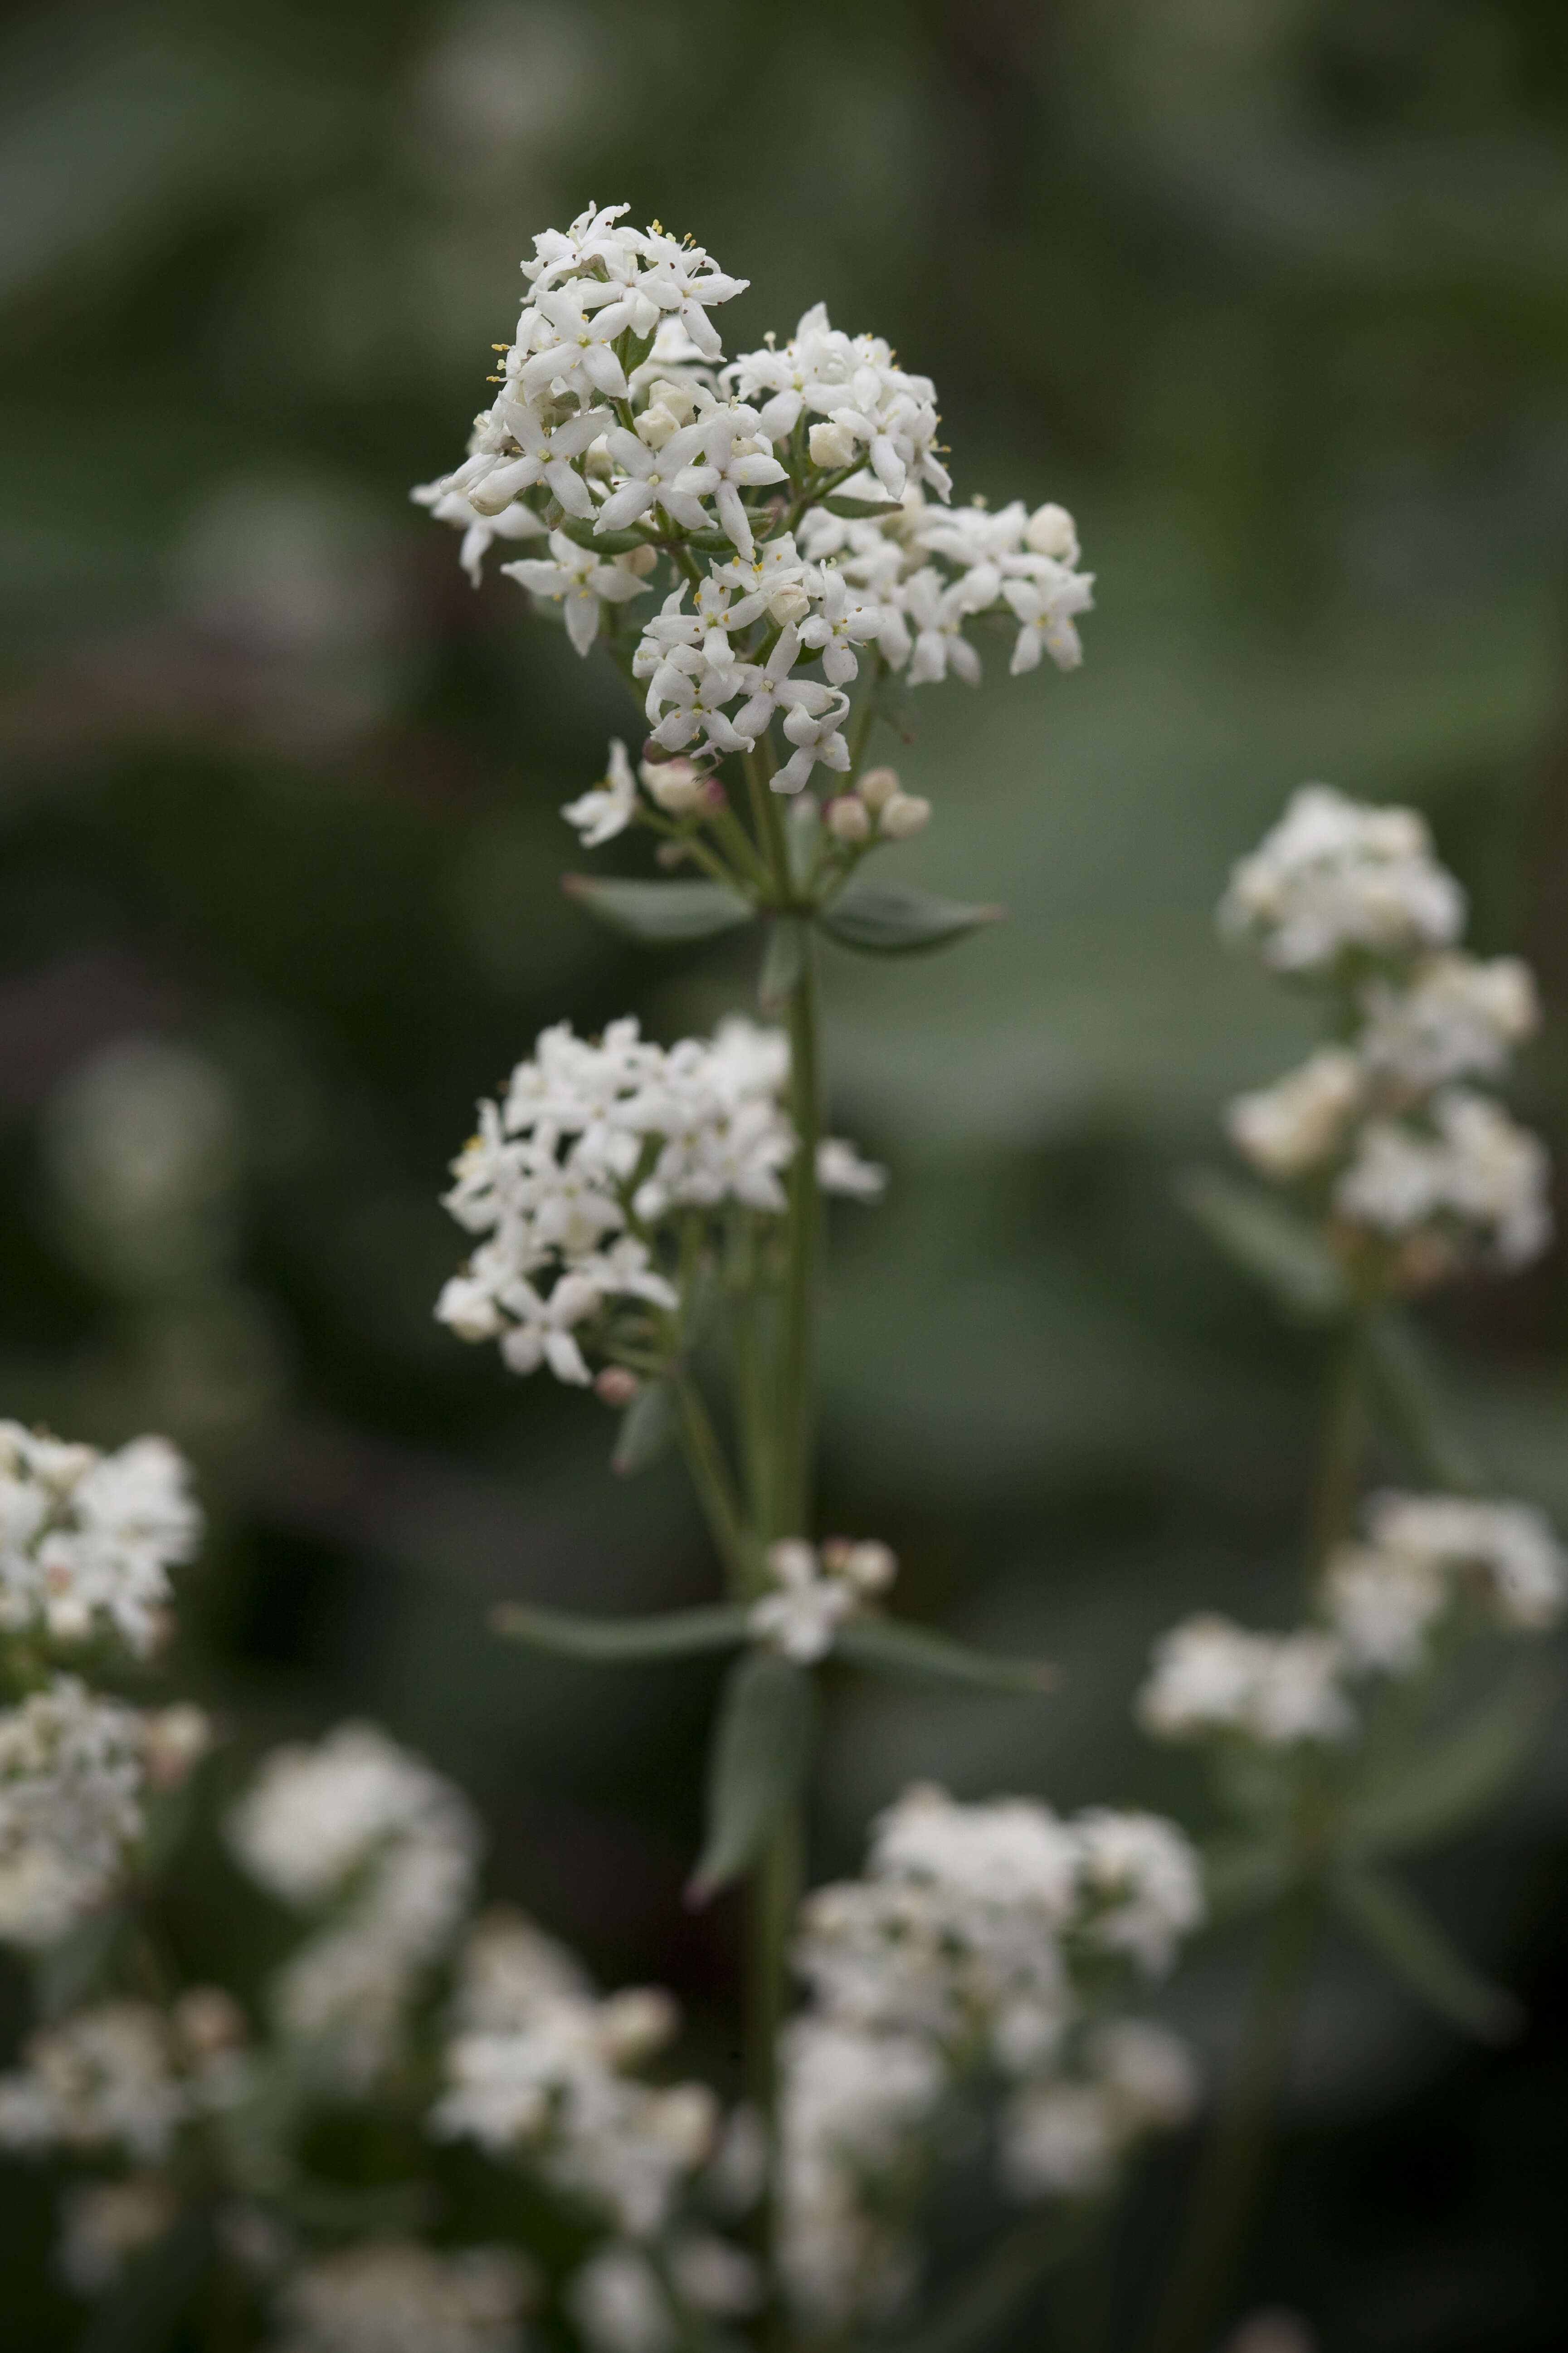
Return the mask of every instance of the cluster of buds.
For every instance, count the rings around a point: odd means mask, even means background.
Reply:
[[[932,813],[929,800],[904,792],[896,770],[884,765],[866,771],[853,788],[828,800],[824,812],[824,823],[837,841],[857,847],[879,840],[897,841],[907,839],[925,828]]]

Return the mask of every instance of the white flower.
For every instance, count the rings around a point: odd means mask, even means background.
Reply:
[[[1190,1841],[1168,1820],[1147,1813],[1091,1809],[1078,1817],[1074,1826],[1079,1841],[1083,1883],[1095,1905],[1086,1926],[1089,1938],[1108,1950],[1130,1953],[1149,1974],[1161,1974],[1169,1968],[1181,1940],[1203,1919],[1205,1908],[1198,1861]]]
[[[1254,852],[1237,865],[1219,916],[1224,931],[1252,942],[1265,964],[1282,971],[1308,973],[1331,969],[1347,950],[1394,956],[1448,944],[1458,934],[1464,917],[1464,897],[1457,881],[1434,860],[1427,827],[1414,811],[1359,805],[1328,786],[1310,785],[1295,793],[1283,818]]]
[[[1082,663],[1082,645],[1073,621],[1075,615],[1092,608],[1093,575],[1082,575],[1057,566],[1055,578],[1009,580],[1004,584],[1003,593],[1021,625],[1009,667],[1014,676],[1037,668],[1044,650],[1062,670],[1076,669]]]
[[[585,306],[589,289],[568,284],[535,291],[535,350],[521,361],[516,377],[528,402],[574,394],[589,407],[597,395],[623,400],[628,396],[629,387],[613,345],[630,322],[630,303],[613,301],[594,311]]]
[[[192,1558],[201,1534],[201,1516],[189,1493],[189,1469],[174,1448],[160,1437],[144,1437],[109,1455],[0,1422],[0,1630],[31,1630],[58,1643],[76,1643],[110,1630],[137,1656],[146,1656],[167,1629],[170,1568]]]
[[[1530,967],[1512,956],[1481,962],[1461,953],[1444,953],[1424,960],[1403,989],[1384,981],[1371,981],[1362,994],[1367,1021],[1357,1046],[1370,1067],[1422,1091],[1466,1076],[1497,1076],[1506,1066],[1510,1049],[1531,1035],[1539,1023],[1539,1005]]]
[[[839,1626],[860,1608],[866,1596],[886,1589],[897,1570],[893,1555],[880,1543],[833,1540],[819,1551],[801,1539],[784,1539],[770,1546],[766,1564],[777,1589],[752,1604],[748,1620],[752,1637],[799,1664],[813,1663],[828,1654]]]
[[[135,2174],[123,2180],[77,2184],[67,2191],[62,2206],[62,2228],[58,2261],[61,2275],[73,2293],[85,2297],[99,2295],[118,2283],[128,2262],[164,2235],[179,2215],[179,2201],[172,2185],[155,2174]]]
[[[675,427],[655,446],[645,436],[616,426],[606,437],[606,448],[619,481],[597,514],[595,531],[623,530],[658,504],[672,521],[688,531],[708,528],[709,519],[700,499],[689,491],[676,488],[677,479],[692,462],[704,439],[700,425],[689,425],[682,428]]]
[[[818,1144],[816,1156],[816,1177],[822,1191],[869,1204],[881,1198],[887,1188],[888,1172],[884,1166],[865,1160],[852,1143],[841,1138],[824,1137]]]
[[[1531,1506],[1442,1495],[1420,1496],[1386,1493],[1373,1497],[1367,1512],[1367,1525],[1374,1545],[1394,1554],[1450,1572],[1479,1571],[1504,1623],[1525,1629],[1542,1628],[1557,1620],[1568,1598],[1568,1558],[1544,1514]]]
[[[742,405],[716,407],[695,427],[703,455],[702,462],[688,465],[676,480],[678,492],[698,499],[713,498],[721,525],[743,557],[752,558],[754,543],[749,517],[740,494],[742,490],[786,480],[785,470],[757,439],[757,412]]]
[[[1325,1609],[1352,1666],[1405,1675],[1421,1662],[1429,1629],[1446,1607],[1448,1598],[1440,1570],[1432,1560],[1375,1546],[1346,1545],[1335,1548],[1326,1568],[1324,1588]]]
[[[613,412],[602,408],[584,410],[550,424],[538,413],[504,394],[494,406],[479,448],[446,480],[446,490],[463,491],[477,512],[489,517],[501,512],[521,491],[542,481],[566,512],[586,521],[594,515],[593,501],[575,462],[614,421]]]
[[[857,647],[876,637],[882,620],[879,607],[853,592],[844,575],[833,566],[822,567],[808,583],[817,608],[800,628],[800,642],[819,654],[825,675],[833,686],[842,686],[858,675]]]
[[[433,518],[463,531],[458,562],[475,587],[480,586],[484,557],[494,540],[516,541],[547,536],[547,528],[542,518],[523,503],[510,503],[495,515],[480,515],[462,491],[451,490],[443,480],[416,487],[409,494],[412,500],[428,509]]]
[[[1392,1236],[1405,1236],[1427,1226],[1452,1222],[1506,1267],[1518,1268],[1541,1253],[1551,1238],[1552,1221],[1547,1198],[1549,1165],[1544,1146],[1488,1098],[1458,1087],[1442,1091],[1430,1103],[1430,1126],[1422,1128],[1390,1119],[1370,1121],[1358,1138],[1355,1154],[1335,1187],[1335,1203],[1347,1218]]]
[[[122,2152],[143,2163],[159,2162],[167,2155],[180,2125],[193,2113],[192,2088],[178,2076],[168,2029],[162,2013],[144,2002],[125,2000],[104,2002],[34,2033],[26,2046],[23,2070],[0,2078],[0,2147],[24,2151]]]
[[[75,1676],[60,1675],[18,1705],[0,1711],[0,1940],[35,1947],[51,1943],[98,1905],[109,1893],[143,1825],[144,1726],[141,1716],[120,1702],[92,1694]]]
[[[826,709],[815,713],[803,700],[785,714],[782,730],[795,748],[788,760],[771,780],[773,791],[792,794],[804,786],[816,765],[821,764],[843,774],[851,766],[847,742],[839,731],[849,708],[848,697],[836,692]]]
[[[908,673],[910,685],[942,681],[951,670],[971,685],[978,685],[981,676],[980,656],[962,633],[974,608],[963,581],[945,586],[937,571],[926,566],[902,586],[901,599],[903,613],[913,632],[913,648]]]
[[[637,807],[637,784],[622,741],[611,739],[607,771],[604,781],[562,809],[561,814],[578,831],[584,848],[596,848],[622,832],[632,820]]]
[[[538,2287],[531,2267],[515,2249],[500,2246],[437,2252],[407,2241],[373,2240],[311,2260],[294,2272],[279,2293],[277,2309],[281,2329],[274,2353],[521,2353],[523,2339],[520,2323]]]
[[[1344,1655],[1331,1636],[1308,1630],[1282,1637],[1251,1633],[1212,1613],[1190,1618],[1163,1636],[1154,1647],[1152,1671],[1137,1701],[1137,1715],[1147,1732],[1172,1740],[1229,1731],[1267,1746],[1284,1747],[1303,1740],[1335,1741],[1351,1732],[1354,1719],[1338,1683]]]
[[[1347,1128],[1365,1100],[1367,1071],[1358,1054],[1342,1047],[1328,1047],[1316,1051],[1301,1067],[1268,1087],[1237,1098],[1227,1109],[1226,1124],[1232,1141],[1252,1164],[1270,1177],[1286,1180],[1301,1176],[1334,1155],[1343,1141]]]
[[[573,2318],[593,2353],[670,2353],[680,2333],[669,2299],[647,2255],[637,2246],[619,2242],[598,2249],[574,2274],[566,2289],[566,2304]]]
[[[589,653],[598,634],[602,604],[616,606],[647,592],[647,582],[617,564],[605,562],[558,531],[550,534],[552,562],[527,558],[501,566],[501,571],[541,599],[563,603],[567,635],[580,657]]]

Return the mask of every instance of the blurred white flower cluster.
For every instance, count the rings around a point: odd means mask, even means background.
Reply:
[[[810,2001],[786,2032],[781,2133],[783,2259],[792,2295],[810,2327],[838,2328],[891,2314],[914,2282],[914,2211],[931,2160],[932,2119],[965,2084],[989,2072],[1004,2087],[999,2150],[1003,2185],[1018,2199],[1093,2196],[1110,2185],[1121,2158],[1145,2131],[1185,2118],[1197,2093],[1186,2050],[1162,2027],[1096,2015],[1117,1962],[1160,1974],[1204,1912],[1197,1857],[1176,1826],[1154,1815],[1094,1810],[1065,1821],[1032,1799],[960,1805],[934,1786],[912,1788],[877,1824],[866,1878],[820,1889],[805,1903],[795,1956]]]
[[[111,1634],[138,1657],[147,1656],[166,1629],[170,1568],[192,1558],[201,1534],[201,1517],[189,1493],[187,1468],[173,1446],[159,1437],[143,1437],[110,1454],[0,1421],[0,1636],[36,1632],[52,1646],[80,1643],[98,1634]]]
[[[26,2046],[22,2068],[0,2079],[0,2147],[33,2153],[62,2151],[126,2158],[147,2168],[164,2162],[182,2126],[225,2105],[235,2092],[233,2053],[245,2031],[233,2003],[217,1989],[195,1988],[185,1994],[169,2014],[145,2001],[120,1999],[85,2008],[59,2023],[37,2029]]]
[[[783,1539],[769,1547],[765,1563],[774,1588],[752,1604],[748,1619],[753,1638],[799,1664],[812,1663],[828,1655],[837,1629],[893,1583],[898,1563],[889,1547],[879,1541],[829,1538],[818,1548],[800,1539]]]
[[[1223,929],[1250,944],[1271,970],[1327,984],[1340,999],[1339,1042],[1317,1051],[1295,1072],[1232,1103],[1226,1123],[1237,1147],[1267,1176],[1308,1187],[1342,1249],[1373,1260],[1379,1281],[1418,1289],[1479,1257],[1516,1268],[1540,1253],[1551,1236],[1546,1151],[1477,1084],[1497,1079],[1539,1018],[1531,975],[1516,958],[1479,961],[1456,947],[1466,909],[1459,884],[1436,862],[1425,822],[1411,810],[1364,807],[1324,786],[1305,786],[1257,852],[1238,864],[1220,913]]]
[[[1160,1639],[1138,1705],[1139,1719],[1152,1736],[1172,1740],[1230,1737],[1267,1749],[1289,1750],[1302,1743],[1343,1743],[1360,1727],[1355,1685],[1371,1672],[1407,1678],[1431,1663],[1443,1629],[1457,1626],[1463,1611],[1507,1632],[1537,1632],[1557,1622],[1568,1599],[1568,1557],[1542,1513],[1524,1504],[1384,1492],[1368,1501],[1363,1540],[1335,1546],[1324,1568],[1315,1624],[1283,1636],[1252,1632],[1214,1613],[1189,1618]]]
[[[797,1146],[794,1129],[779,1099],[789,1080],[789,1044],[784,1033],[731,1018],[710,1039],[688,1039],[667,1050],[642,1038],[636,1019],[614,1021],[597,1040],[578,1038],[565,1022],[541,1033],[533,1058],[516,1066],[504,1100],[480,1103],[479,1133],[452,1166],[457,1181],[444,1205],[469,1232],[485,1236],[464,1271],[445,1285],[435,1313],[465,1340],[498,1339],[507,1366],[525,1375],[546,1364],[561,1381],[586,1384],[591,1377],[583,1345],[586,1326],[609,1348],[618,1335],[601,1322],[614,1301],[673,1313],[679,1303],[676,1288],[655,1257],[659,1233],[682,1211],[710,1211],[729,1203],[772,1215],[786,1206],[782,1176]],[[863,1198],[878,1190],[873,1171],[837,1138],[822,1155],[818,1175]]]
[[[310,2046],[319,2064],[353,2087],[365,2088],[397,2053],[404,2015],[434,1965],[447,1950],[471,1903],[479,1848],[478,1822],[456,1787],[370,1725],[351,1722],[313,1746],[291,1745],[270,1753],[229,1819],[230,1845],[250,1876],[282,1902],[312,1916],[312,1932],[279,1971],[270,1991],[274,2014],[285,2039]]]
[[[808,310],[782,350],[774,339],[725,366],[710,311],[745,290],[689,241],[624,225],[627,206],[589,207],[566,230],[536,237],[528,298],[500,364],[497,398],[476,420],[465,462],[412,496],[463,532],[462,562],[476,583],[489,538],[547,538],[549,553],[502,566],[542,607],[558,607],[574,648],[584,655],[668,557],[676,577],[628,659],[658,745],[714,755],[752,749],[776,714],[788,747],[774,789],[798,791],[818,763],[842,772],[851,762],[842,725],[864,648],[912,684],[981,674],[967,625],[985,615],[1015,631],[1014,671],[1036,667],[1043,651],[1066,669],[1081,658],[1073,619],[1093,601],[1071,520],[1060,507],[947,510],[952,480],[939,455],[935,386],[900,367],[883,338],[834,330],[822,305]]]
[[[275,2302],[279,2327],[268,2353],[521,2353],[522,2318],[533,2299],[537,2285],[531,2268],[517,2250],[498,2246],[435,2251],[410,2241],[379,2240],[344,2249],[304,2264],[290,2277]]]

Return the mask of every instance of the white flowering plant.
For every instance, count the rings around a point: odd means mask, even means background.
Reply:
[[[583,657],[602,653],[637,699],[644,737],[562,812],[588,849],[639,828],[656,840],[654,875],[568,879],[586,912],[652,945],[760,926],[759,1009],[666,1047],[627,1018],[588,1038],[555,1023],[480,1110],[445,1204],[472,1246],[435,1311],[452,1334],[613,1408],[624,1474],[679,1449],[714,1544],[717,1589],[700,1607],[616,1619],[506,1602],[496,1632],[543,1654],[624,1667],[724,1657],[691,1903],[739,1884],[747,1911],[742,2072],[721,2088],[674,2073],[675,2002],[653,1986],[601,1993],[574,1956],[522,1915],[481,1905],[481,1829],[462,1792],[372,1725],[275,1748],[215,1811],[233,1869],[270,1912],[279,1958],[239,1992],[183,1981],[151,1900],[212,1730],[195,1708],[137,1706],[118,1685],[150,1672],[200,1529],[180,1457],[154,1438],[108,1454],[0,1425],[0,1938],[35,1957],[39,2022],[0,2085],[0,2148],[67,2165],[58,2263],[105,2345],[200,2342],[286,2353],[513,2353],[544,2341],[593,2353],[729,2353],[737,2346],[954,2353],[1000,2341],[1125,2187],[1142,2146],[1202,2105],[1202,2070],[1147,1999],[1205,1923],[1259,1911],[1266,1920],[1256,2015],[1226,2087],[1143,2353],[1202,2353],[1246,2222],[1320,1921],[1332,1908],[1413,1992],[1469,2031],[1505,2032],[1514,2006],[1450,1947],[1386,1867],[1500,1799],[1541,1710],[1507,1653],[1562,1614],[1568,1561],[1539,1512],[1490,1495],[1436,1396],[1409,1303],[1441,1281],[1523,1264],[1548,1239],[1544,1153],[1486,1091],[1536,1018],[1528,972],[1460,949],[1464,902],[1417,818],[1309,786],[1231,883],[1221,923],[1271,970],[1323,992],[1328,1039],[1299,1072],[1232,1105],[1229,1134],[1266,1187],[1209,1171],[1187,1193],[1208,1229],[1334,1356],[1303,1624],[1283,1634],[1191,1616],[1160,1639],[1136,1714],[1152,1738],[1203,1747],[1226,1822],[1205,1850],[1163,1814],[910,1788],[874,1823],[861,1876],[809,1889],[804,1821],[824,1678],[836,1669],[1037,1699],[1056,1680],[1043,1662],[991,1657],[892,1612],[893,1552],[818,1526],[814,1364],[826,1195],[872,1205],[889,1176],[826,1128],[816,970],[820,944],[890,957],[956,944],[993,914],[860,873],[932,815],[875,754],[878,725],[908,734],[906,688],[982,676],[977,635],[1000,629],[1015,672],[1076,665],[1090,587],[1064,509],[953,507],[931,384],[812,310],[790,338],[726,362],[712,315],[744,288],[690,242],[592,206],[525,262],[526,300],[463,462],[414,497],[463,535],[459,560],[477,586],[494,540],[531,550],[500,566]],[[1374,1483],[1374,1409],[1422,1490]],[[339,2179],[321,2149],[343,2132],[374,2143],[367,2178]],[[943,2232],[944,2187],[956,2182],[977,2227]]]

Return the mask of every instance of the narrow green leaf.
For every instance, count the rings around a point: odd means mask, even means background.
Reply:
[[[1513,1680],[1454,1728],[1400,1761],[1396,1769],[1384,1774],[1358,1793],[1347,1813],[1344,1846],[1352,1854],[1372,1856],[1414,1851],[1448,1838],[1498,1802],[1517,1775],[1558,1688],[1556,1678],[1532,1672]]]
[[[721,529],[696,530],[685,534],[682,543],[695,551],[706,554],[735,553],[734,543],[726,532]]]
[[[1292,1875],[1290,1861],[1281,1840],[1265,1839],[1225,1841],[1205,1851],[1202,1859],[1205,1896],[1211,1923],[1228,1921],[1260,1909],[1283,1893]]]
[[[814,872],[821,837],[821,811],[814,795],[805,792],[786,801],[784,812],[786,843],[791,878],[796,892],[805,895]]]
[[[490,1615],[493,1630],[527,1647],[586,1662],[617,1664],[682,1657],[734,1647],[747,1639],[747,1610],[740,1605],[719,1605],[626,1619],[588,1617],[517,1603],[502,1603]]]
[[[650,543],[648,536],[642,532],[624,530],[596,531],[592,519],[563,515],[560,528],[577,544],[595,552],[606,559],[614,555],[631,552]]]
[[[670,944],[709,937],[751,922],[753,913],[750,902],[721,882],[706,879],[665,881],[592,877],[569,873],[563,879],[563,888],[608,928],[643,943]]]
[[[869,520],[901,512],[901,502],[889,500],[874,501],[839,493],[831,495],[821,502],[828,512],[842,518],[853,520]]]
[[[1213,1169],[1188,1171],[1178,1184],[1178,1199],[1236,1265],[1259,1282],[1291,1316],[1312,1322],[1331,1321],[1347,1311],[1350,1302],[1342,1273],[1307,1219],[1252,1184]]]
[[[788,914],[772,918],[758,983],[759,1004],[764,1014],[776,1015],[799,981],[804,965],[805,931],[801,919]]]
[[[1389,1311],[1371,1320],[1365,1330],[1366,1358],[1375,1388],[1393,1422],[1412,1450],[1424,1477],[1438,1487],[1472,1493],[1482,1492],[1488,1483],[1482,1465],[1464,1434],[1452,1423],[1429,1348],[1410,1318],[1398,1311]]]
[[[624,1413],[611,1460],[612,1470],[620,1475],[631,1475],[647,1468],[660,1459],[673,1442],[679,1428],[679,1406],[674,1388],[668,1380],[648,1381]]]
[[[868,1618],[852,1620],[837,1630],[833,1654],[872,1673],[920,1683],[1038,1697],[1059,1683],[1059,1671],[1048,1662],[1005,1659],[976,1651],[934,1630],[896,1620]]]
[[[1483,2041],[1500,2042],[1510,2038],[1521,2025],[1523,2012],[1513,1996],[1480,1975],[1401,1885],[1384,1875],[1363,1867],[1341,1871],[1331,1883],[1332,1897],[1343,1920],[1368,1949],[1409,1990],[1447,2021]]]
[[[710,1755],[705,1844],[689,1889],[689,1900],[699,1905],[745,1872],[761,1855],[778,1823],[804,1785],[809,1767],[816,1717],[816,1688],[810,1673],[769,1651],[754,1649],[732,1666],[726,1676]]]
[[[960,903],[920,891],[896,886],[852,885],[823,910],[818,919],[823,930],[840,945],[866,955],[896,955],[929,952],[952,944],[1002,918],[1000,907]]]

